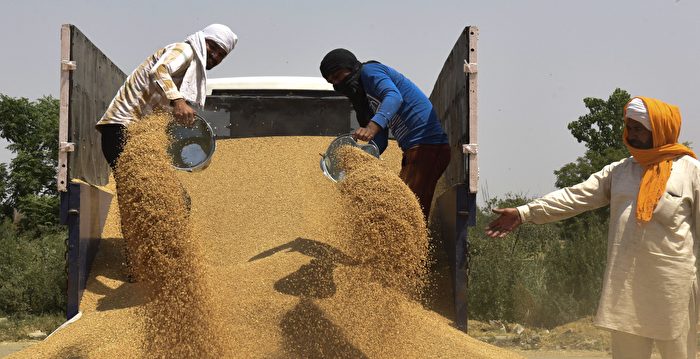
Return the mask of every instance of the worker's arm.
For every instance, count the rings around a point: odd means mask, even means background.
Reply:
[[[376,134],[373,139],[379,150],[379,153],[382,154],[385,150],[388,144],[388,140],[389,130],[387,129],[383,129]]]
[[[363,85],[368,93],[377,95],[380,103],[371,121],[379,125],[382,129],[386,129],[390,120],[397,114],[403,102],[402,96],[398,89],[383,66],[375,64],[366,64],[363,68],[362,77]]]
[[[161,89],[173,107],[173,114],[175,118],[182,121],[186,124],[191,124],[194,118],[195,112],[187,103],[172,79],[173,73],[182,73],[189,67],[194,57],[194,53],[192,47],[186,43],[178,43],[168,48],[151,70],[150,76],[153,80]]]
[[[387,145],[389,134],[388,128],[390,119],[395,116],[401,106],[403,99],[399,90],[386,72],[383,67],[375,66],[368,64],[363,67],[363,85],[368,93],[377,94],[381,102],[374,115],[366,126],[359,128],[353,132],[353,137],[359,140],[368,141],[375,140],[380,153],[384,152]]]
[[[377,134],[387,131],[389,120],[395,116],[401,106],[403,99],[399,91],[389,76],[382,67],[367,64],[363,67],[362,78],[363,86],[368,93],[377,94],[381,101],[376,112],[367,125],[358,129],[353,134],[354,138],[370,142]],[[382,141],[387,142],[384,138]]]
[[[352,134],[353,138],[365,141],[369,141],[373,139],[377,134],[383,130],[377,123],[373,121],[369,121],[366,127],[361,127],[355,130]]]

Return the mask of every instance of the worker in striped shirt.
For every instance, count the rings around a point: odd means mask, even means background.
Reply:
[[[102,117],[95,126],[101,134],[102,152],[113,171],[117,171],[118,159],[125,146],[127,126],[141,119],[153,111],[171,106],[173,115],[178,122],[186,125],[194,122],[195,111],[190,104],[203,107],[206,95],[206,71],[218,65],[236,45],[237,37],[226,25],[213,24],[187,37],[183,42],[170,44],[152,54],[131,73],[120,88]],[[127,280],[132,283],[135,279],[130,254],[124,249],[123,253]],[[180,184],[188,212],[190,208],[190,198],[185,189]],[[124,216],[129,212],[122,209],[123,203],[119,202],[122,223],[129,220]],[[119,181],[116,181],[117,193],[120,191]],[[118,201],[123,197],[117,196]]]
[[[171,106],[175,119],[184,124],[192,124],[196,113],[190,104],[203,108],[206,95],[206,72],[220,63],[236,45],[237,37],[226,25],[213,24],[187,37],[184,41],[168,45],[152,54],[130,74],[115,96],[104,114],[96,126],[102,136],[102,151],[111,168],[115,170],[118,158],[124,147],[126,127],[155,110]]]

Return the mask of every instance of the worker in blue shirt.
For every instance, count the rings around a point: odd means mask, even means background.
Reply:
[[[443,129],[430,101],[420,89],[402,74],[390,67],[375,61],[360,63],[353,53],[345,49],[336,49],[329,52],[323,59],[320,65],[321,74],[336,90],[349,98],[355,110],[357,119],[361,127],[355,130],[352,134],[354,138],[365,141],[374,140],[382,153],[386,148],[390,129],[403,152],[402,164],[400,177],[416,195],[422,207],[425,220],[429,218],[430,208],[436,184],[450,161],[450,149],[447,136]]]

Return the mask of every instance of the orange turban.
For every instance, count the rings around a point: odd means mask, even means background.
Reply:
[[[665,191],[667,182],[670,176],[674,159],[684,155],[688,155],[697,158],[693,151],[678,142],[681,125],[681,116],[678,107],[668,104],[656,99],[644,97],[636,97],[643,101],[649,115],[653,140],[653,149],[639,149],[630,145],[627,140],[627,130],[625,125],[623,133],[623,140],[629,151],[637,162],[644,168],[637,199],[636,218],[643,222],[650,222],[653,212],[659,200]],[[627,116],[627,104],[625,110],[625,119]]]

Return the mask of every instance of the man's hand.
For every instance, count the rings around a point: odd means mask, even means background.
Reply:
[[[370,121],[366,127],[362,127],[357,129],[352,133],[352,137],[357,140],[368,141],[372,140],[376,134],[380,132],[381,128],[376,122]]]
[[[173,101],[173,115],[178,123],[185,126],[192,126],[194,123],[194,117],[196,113],[192,107],[188,105],[184,99],[178,99]]]
[[[505,208],[503,209],[497,208],[492,211],[500,216],[488,225],[485,232],[487,236],[494,238],[498,237],[501,238],[517,228],[522,222],[519,213],[516,208]]]

